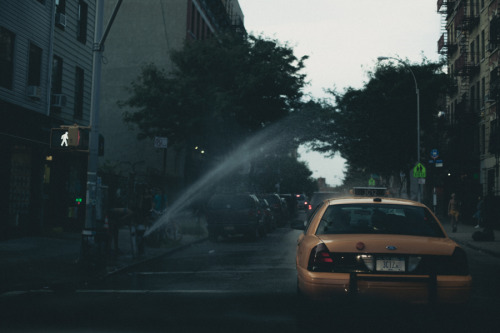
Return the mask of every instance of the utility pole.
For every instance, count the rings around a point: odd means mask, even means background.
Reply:
[[[89,259],[90,251],[92,244],[95,240],[96,230],[96,224],[97,188],[98,184],[97,171],[98,159],[99,137],[99,114],[102,53],[104,50],[104,43],[121,4],[123,0],[118,0],[109,22],[106,27],[104,34],[102,33],[103,25],[103,16],[104,0],[96,0],[95,29],[93,49],[93,65],[92,88],[90,118],[89,154],[87,173],[86,207],[85,222],[82,234],[81,259],[86,263]]]

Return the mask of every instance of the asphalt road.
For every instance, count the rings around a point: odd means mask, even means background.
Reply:
[[[300,332],[315,329],[342,332],[393,332],[402,330],[408,332],[498,332],[497,316],[500,309],[500,291],[498,280],[500,273],[500,259],[467,248],[474,282],[474,295],[469,305],[461,307],[395,306],[388,304],[325,304],[306,306],[299,302],[295,293],[296,276],[294,258],[296,239],[300,232],[286,228],[280,228],[267,236],[254,242],[236,238],[213,243],[208,241],[197,244],[164,258],[112,276],[103,281],[75,291],[56,293],[42,290],[4,295],[0,300],[0,331],[5,332],[238,332]]]

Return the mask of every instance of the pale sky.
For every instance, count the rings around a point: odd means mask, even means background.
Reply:
[[[441,26],[441,14],[437,14],[437,0],[238,0],[244,15],[244,24],[249,33],[279,40],[291,46],[297,58],[308,54],[305,71],[310,82],[305,92],[315,99],[329,98],[324,89],[334,88],[341,91],[348,87],[361,88],[367,79],[365,72],[374,69],[379,56],[397,57],[420,63],[423,57],[435,61],[439,59],[437,51],[437,41],[443,32]],[[343,160],[339,158],[327,159],[317,153],[307,152],[301,149],[299,153],[309,165],[314,177],[325,177],[328,184],[337,186],[343,178]]]

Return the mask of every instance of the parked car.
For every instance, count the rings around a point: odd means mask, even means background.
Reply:
[[[279,195],[274,193],[275,194],[263,194],[259,196],[261,198],[266,200],[269,204],[274,217],[275,221],[278,226],[282,226],[286,224],[288,215],[286,204],[285,205]]]
[[[420,203],[408,200],[387,198],[388,197],[358,197],[327,199],[317,206],[307,224],[299,226],[305,232],[299,236],[296,257],[296,265],[298,278],[297,287],[299,294],[310,300],[325,300],[344,301],[356,299],[412,303],[464,303],[469,299],[472,281],[465,251],[446,234],[442,225],[429,208]]]
[[[244,235],[254,240],[266,234],[264,214],[261,209],[261,205],[258,198],[252,194],[214,194],[208,202],[206,209],[207,228],[210,240],[215,241],[221,236],[240,235]]]
[[[274,215],[270,206],[266,199],[260,198],[259,197],[259,201],[261,206],[261,211],[263,215],[265,227],[267,233],[274,231],[276,228],[276,221]]]
[[[303,194],[297,194],[295,195],[297,202],[297,209],[300,210],[306,210],[307,206],[307,199],[305,195]]]
[[[279,194],[279,196],[285,199],[287,203],[289,219],[295,218],[295,217],[297,214],[297,200],[295,196],[296,195],[288,194]]]

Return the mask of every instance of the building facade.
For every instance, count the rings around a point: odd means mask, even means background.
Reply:
[[[480,194],[485,195],[489,194],[500,195],[499,161],[498,114],[500,84],[499,75],[499,58],[500,32],[499,28],[500,16],[500,3],[496,0],[437,0],[438,12],[443,16],[443,33],[438,43],[439,52],[447,56],[448,64],[448,72],[454,84],[450,92],[447,104],[447,118],[452,130],[452,135],[456,140],[451,142],[456,146],[456,160],[461,162],[455,166],[455,171],[462,177],[477,179],[480,185]]]
[[[237,0],[165,0],[155,1],[127,0],[121,5],[106,42],[104,54],[106,61],[102,67],[102,74],[99,129],[105,139],[104,155],[100,159],[99,163],[101,170],[105,169],[122,177],[121,184],[109,184],[114,193],[114,187],[121,187],[120,191],[130,193],[137,185],[153,183],[155,187],[160,187],[168,192],[180,190],[184,184],[185,158],[196,147],[172,147],[167,144],[168,148],[159,147],[153,139],[138,140],[136,130],[123,121],[123,113],[128,109],[118,107],[118,102],[127,100],[130,92],[126,89],[140,74],[144,65],[154,64],[168,72],[174,67],[170,57],[171,52],[182,48],[185,41],[211,38],[224,29],[230,26],[243,27],[243,15]],[[104,18],[108,18],[114,9],[115,2],[106,0]],[[132,194],[128,194],[128,198],[122,198],[130,203]],[[112,182],[108,177],[105,182]]]
[[[3,158],[0,175],[0,238],[37,233],[49,227],[69,227],[78,225],[77,199],[84,198],[87,157],[86,153],[51,148],[51,129],[74,124],[85,126],[89,124],[92,69],[92,54],[95,8],[94,1],[37,0],[19,1],[0,0],[0,99],[0,147]]]

